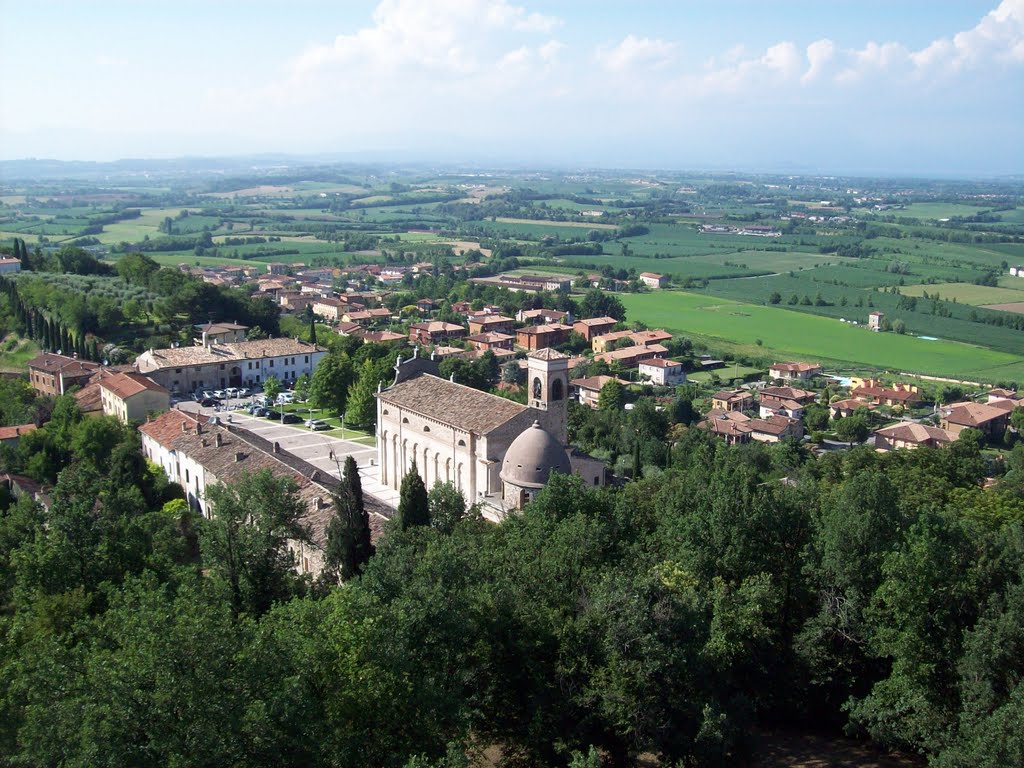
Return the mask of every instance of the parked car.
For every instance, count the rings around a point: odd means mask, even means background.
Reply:
[[[203,390],[201,394],[202,399],[207,399],[212,398],[214,397],[214,393],[210,391],[206,390]]]
[[[237,397],[242,398],[247,397],[250,393],[250,389],[242,387],[238,389],[236,395]]]
[[[252,415],[258,417],[268,417],[271,415],[271,411],[264,407],[257,407],[251,411]]]
[[[213,396],[218,399],[223,399],[227,396],[224,390],[218,389],[213,392]]]
[[[331,429],[330,425],[321,420],[314,419],[310,419],[305,422],[306,427],[314,431],[322,431]]]
[[[289,404],[294,402],[294,393],[290,391],[286,391],[278,394],[276,400],[276,404]]]
[[[226,397],[230,399],[239,397],[237,388],[230,387],[225,390]]]
[[[301,423],[301,418],[295,414],[291,413],[285,413],[282,417],[282,423],[286,424],[290,424]]]
[[[204,407],[214,407],[218,405],[219,401],[213,398],[204,398],[200,401],[200,405]]]
[[[193,401],[198,402],[202,400],[203,399],[203,395],[201,393],[197,392],[192,392],[190,396]]]

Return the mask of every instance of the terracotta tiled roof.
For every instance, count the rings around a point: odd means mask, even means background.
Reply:
[[[497,332],[485,332],[467,337],[466,341],[488,344],[498,343],[513,340],[514,336]]]
[[[605,317],[592,318],[586,319],[578,320],[575,322],[587,326],[602,326],[610,324],[614,325],[618,321],[613,318],[605,316]]]
[[[65,376],[72,377],[83,375],[100,368],[100,364],[66,356],[43,352],[29,361],[26,365],[31,369],[43,370],[55,374],[59,372]]]
[[[1007,417],[1007,410],[995,406],[995,404],[989,405],[970,402],[943,407],[943,414],[948,422],[963,426],[974,427],[985,424],[1001,417]]]
[[[593,391],[600,391],[606,383],[612,380],[617,380],[624,384],[628,383],[621,380],[613,376],[603,375],[598,375],[585,378],[571,380],[569,385],[582,389]]]
[[[165,368],[249,360],[290,355],[304,355],[316,352],[326,352],[325,348],[289,338],[278,338],[261,340],[220,344],[186,346],[153,350],[142,354],[136,359],[139,370],[144,373]]]
[[[410,324],[410,328],[412,328],[430,333],[452,333],[466,330],[463,326],[443,321],[431,321]]]
[[[382,402],[412,411],[425,417],[453,426],[458,429],[484,435],[526,410],[524,405],[428,374],[422,374],[400,383],[376,395]]]
[[[658,358],[645,360],[640,362],[640,366],[646,366],[658,368],[666,368],[679,366],[683,365],[680,362],[676,361]]]
[[[760,390],[760,397],[762,402],[768,401],[791,400],[799,403],[812,402],[816,399],[817,393],[797,388],[785,387],[765,387]]]
[[[874,435],[879,435],[891,440],[921,444],[930,441],[945,443],[952,442],[959,438],[957,434],[937,427],[913,422],[901,422],[875,431]]]
[[[193,430],[198,422],[197,417],[183,411],[172,409],[139,426],[139,431],[147,435],[164,447],[170,449],[174,440],[181,436],[185,430]]]
[[[29,432],[35,431],[37,428],[35,424],[30,423],[22,425],[4,427],[0,427],[0,440],[9,440],[17,438],[26,433]]]
[[[540,360],[546,360],[569,359],[569,356],[554,349],[549,348],[529,352],[528,357]]]
[[[137,373],[118,373],[98,380],[99,386],[107,390],[117,397],[123,400],[145,391],[150,391],[170,396],[168,390],[145,376]]]
[[[770,366],[770,370],[777,370],[796,373],[820,370],[821,366],[817,364],[800,362],[789,362],[785,363],[775,363]]]

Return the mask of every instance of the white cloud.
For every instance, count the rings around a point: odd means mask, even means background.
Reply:
[[[610,49],[598,51],[598,58],[608,71],[621,74],[640,67],[657,68],[663,67],[671,62],[675,49],[675,44],[662,40],[628,34],[619,44]]]
[[[807,85],[824,76],[827,69],[834,60],[836,53],[836,47],[832,40],[822,39],[807,45],[806,54],[809,66],[801,78],[801,83]]]
[[[437,0],[428,3],[417,0],[382,0],[373,13],[373,25],[352,33],[337,36],[331,44],[313,46],[292,62],[292,75],[302,78],[340,67],[355,67],[364,71],[392,73],[407,68],[430,70],[437,74],[467,75],[477,71],[492,57],[489,49],[496,36],[509,33],[526,34],[549,33],[562,22],[555,17],[529,12],[504,0]]]

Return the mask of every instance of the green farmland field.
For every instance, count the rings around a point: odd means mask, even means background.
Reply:
[[[977,306],[1024,301],[1024,280],[1022,280],[1021,291],[1010,288],[982,286],[968,283],[948,283],[911,286],[901,288],[901,293],[909,296],[921,296],[924,291],[933,297],[937,294],[941,298],[948,301],[955,300],[960,303]]]
[[[883,369],[989,381],[1012,379],[1024,380],[1024,356],[950,341],[932,341],[889,333],[872,333],[862,326],[853,326],[834,319],[795,312],[776,307],[754,305],[689,293],[664,291],[650,294],[629,294],[621,296],[629,319],[701,339],[748,346],[779,357],[834,361]]]

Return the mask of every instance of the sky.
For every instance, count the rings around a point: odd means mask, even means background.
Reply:
[[[540,166],[986,176],[1024,173],[1024,0],[861,0],[855,3],[814,0],[635,0],[631,2],[500,0],[196,0],[116,2],[112,0],[0,0],[0,159],[43,158],[75,160],[286,153],[384,160]]]

